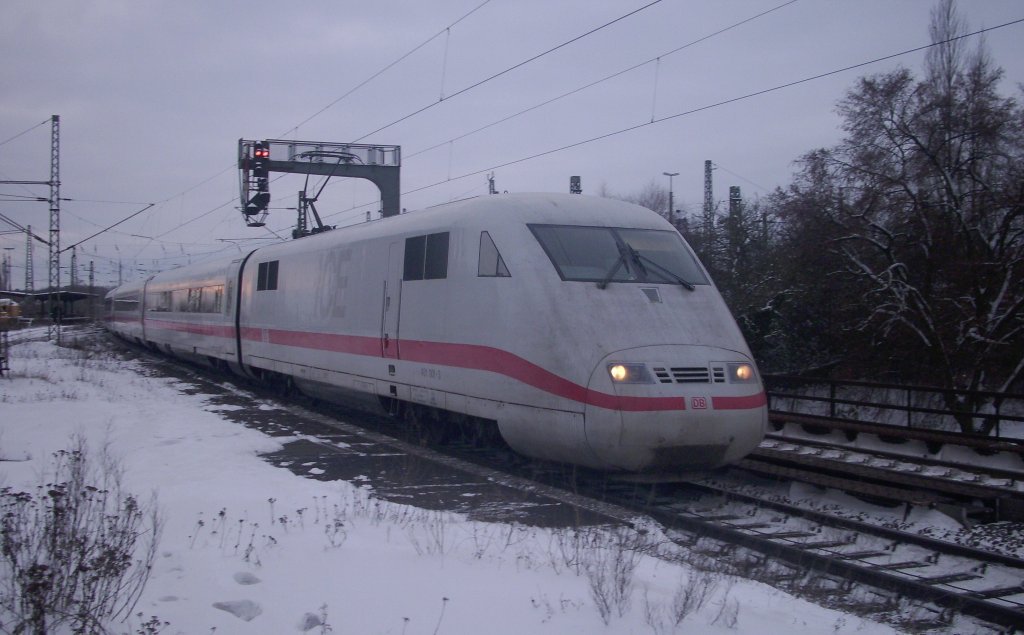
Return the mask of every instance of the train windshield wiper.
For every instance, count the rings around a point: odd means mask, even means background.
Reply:
[[[641,268],[643,268],[643,261],[662,275],[669,278],[690,291],[695,291],[695,285],[676,274],[670,270],[659,264],[650,258],[641,254],[631,247],[628,247],[634,259]]]
[[[650,275],[648,271],[648,267],[660,276],[682,286],[691,291],[695,291],[695,285],[648,257],[640,253],[630,245],[627,244],[619,248],[619,256],[605,277],[597,284],[597,288],[604,289],[614,279],[619,270],[625,266],[628,270],[628,261],[632,261],[640,274],[649,282]]]
[[[621,268],[627,264],[627,257],[631,256],[626,250],[628,246],[624,249],[620,245],[619,250],[619,256],[603,280],[597,283],[597,287],[600,289],[605,289],[609,283],[615,276]]]

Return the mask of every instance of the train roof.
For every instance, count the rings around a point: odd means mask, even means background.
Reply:
[[[449,229],[468,228],[493,229],[501,225],[520,225],[528,223],[539,223],[620,227],[624,226],[655,229],[672,229],[671,225],[658,214],[646,208],[624,201],[609,198],[557,193],[526,193],[489,195],[456,201],[369,222],[344,227],[301,239],[307,245],[313,246],[315,241],[333,242],[365,240],[388,235],[398,236]],[[294,248],[294,240],[263,247],[258,250],[261,255],[270,256],[279,251],[286,252]]]
[[[295,241],[288,241],[262,247],[250,252],[262,259],[273,258],[276,253],[285,254],[296,248],[313,248],[334,243],[364,240],[390,235],[398,236],[460,228],[496,229],[500,226],[536,223],[619,227],[625,226],[652,229],[672,229],[671,225],[657,213],[635,204],[611,198],[558,193],[527,193],[523,194],[496,194],[460,200],[377,220],[339,228]],[[152,277],[153,283],[170,283],[176,280],[193,280],[214,275],[232,261],[242,258],[244,254],[161,272]],[[143,286],[145,281],[136,281],[114,290],[118,292]]]
[[[433,224],[445,216],[452,226],[472,225],[484,220],[489,224],[505,221],[512,223],[556,223],[604,226],[624,226],[664,229],[672,228],[660,215],[646,208],[625,201],[609,198],[557,193],[529,193],[525,194],[498,194],[462,200],[433,207],[418,212],[426,222]]]

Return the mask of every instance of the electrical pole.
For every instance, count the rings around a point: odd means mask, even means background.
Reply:
[[[663,175],[668,176],[670,182],[668,204],[668,220],[675,228],[673,192],[673,177],[679,175],[678,173],[663,172]]]
[[[89,287],[88,292],[92,297],[90,297],[90,317],[95,319],[95,311],[96,299],[94,296],[95,292],[95,270],[94,261],[90,260],[89,263]]]
[[[28,225],[26,233],[26,254],[25,277],[25,294],[30,297],[34,292],[33,237],[31,225]]]
[[[4,289],[10,291],[14,289],[11,281],[11,266],[14,247],[5,247],[4,262],[4,269],[3,273]]]
[[[704,194],[703,217],[702,231],[703,235],[703,259],[706,266],[711,267],[712,245],[714,229],[714,205],[712,187],[712,175],[713,165],[711,160],[706,160],[704,172]]]
[[[56,336],[57,342],[60,343],[60,334],[61,310],[59,306],[60,282],[60,186],[59,163],[60,120],[58,115],[52,115],[51,150],[50,199],[49,258],[49,284],[47,308],[52,318],[48,333],[48,337]]]

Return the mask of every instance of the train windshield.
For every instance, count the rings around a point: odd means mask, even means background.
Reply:
[[[551,260],[563,281],[592,281],[604,285],[610,282],[630,282],[680,284],[687,287],[710,284],[691,252],[676,232],[664,230],[533,224],[529,226]]]

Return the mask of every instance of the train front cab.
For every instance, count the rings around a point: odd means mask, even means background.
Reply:
[[[144,340],[144,327],[142,318],[144,281],[133,284],[124,285],[108,293],[105,299],[105,305],[106,313],[105,320],[108,330],[124,338],[141,344]]]
[[[631,472],[665,472],[709,469],[735,462],[756,448],[763,438],[767,422],[767,404],[754,364],[742,354],[722,348],[678,345],[640,348],[612,353],[594,369],[589,385],[589,395],[615,395],[604,403],[592,401],[587,404],[585,415],[587,444],[594,455],[609,468]]]
[[[551,456],[600,468],[633,472],[665,472],[712,468],[739,460],[761,443],[767,422],[766,398],[748,349],[724,302],[685,242],[668,224],[638,222],[638,226],[529,224],[529,228],[558,274],[559,300],[587,307],[586,320],[574,322],[556,338],[577,343],[576,351],[595,350],[595,345],[611,351],[593,365],[582,396],[583,415],[564,428],[566,433],[586,439],[577,445],[588,450],[580,455],[558,457],[558,446],[567,451],[571,443],[551,443]],[[509,439],[511,446],[528,444],[526,439]],[[567,355],[579,363],[588,363],[576,355]],[[612,222],[627,222],[631,219],[615,218]],[[519,436],[509,428],[509,437]]]

